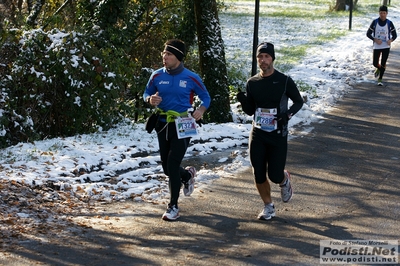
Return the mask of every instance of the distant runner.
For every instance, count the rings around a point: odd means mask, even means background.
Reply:
[[[393,22],[387,19],[388,10],[387,6],[382,5],[379,9],[379,18],[373,20],[366,34],[369,39],[373,40],[373,64],[376,68],[375,73],[374,72],[376,79],[378,76],[378,86],[383,86],[382,80],[386,67],[386,63],[389,55],[391,43],[397,38],[397,34]],[[381,56],[381,61],[379,64],[379,59]]]

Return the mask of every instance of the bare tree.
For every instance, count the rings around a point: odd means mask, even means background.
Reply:
[[[333,9],[336,11],[341,11],[346,9],[346,6],[350,6],[350,1],[353,1],[353,9],[357,6],[358,0],[336,0],[336,4]]]

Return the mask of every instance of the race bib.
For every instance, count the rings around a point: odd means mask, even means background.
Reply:
[[[268,132],[271,132],[277,129],[277,122],[275,119],[275,115],[277,114],[277,110],[276,108],[268,109],[262,108],[258,108],[255,113],[255,115],[254,126]]]
[[[380,31],[379,31],[377,35],[377,38],[383,41],[384,42],[388,41],[387,40],[387,32],[384,30]]]
[[[198,134],[196,123],[195,119],[192,117],[179,117],[175,119],[175,124],[178,136],[178,139],[186,138],[194,136]]]

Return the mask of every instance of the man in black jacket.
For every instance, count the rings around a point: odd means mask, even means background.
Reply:
[[[249,115],[253,115],[253,126],[250,134],[249,141],[250,158],[254,174],[256,187],[264,203],[264,207],[258,217],[261,220],[268,220],[275,216],[275,208],[271,196],[271,189],[269,181],[280,185],[282,201],[287,203],[292,197],[293,193],[290,181],[290,173],[285,168],[287,153],[287,145],[288,123],[289,119],[300,110],[303,104],[303,100],[296,85],[292,79],[284,74],[274,69],[273,63],[275,59],[274,45],[265,41],[257,46],[257,59],[260,72],[249,79],[246,85],[246,92],[239,92],[237,97],[241,104],[243,111]],[[292,100],[293,104],[289,109],[288,107],[288,99]]]

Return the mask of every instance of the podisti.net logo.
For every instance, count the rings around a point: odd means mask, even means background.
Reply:
[[[320,263],[323,264],[398,264],[398,240],[320,240]]]

